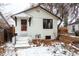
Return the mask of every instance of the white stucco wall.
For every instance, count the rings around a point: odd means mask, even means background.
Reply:
[[[45,36],[51,36],[52,39],[55,39],[55,36],[57,36],[57,18],[46,11],[40,8],[37,8],[37,9],[33,9],[27,12],[25,12],[28,15],[32,17],[31,26],[28,25],[28,28],[26,32],[21,31],[21,17],[17,19],[17,27],[16,27],[16,31],[18,34],[27,33],[28,35],[31,36],[32,38],[35,38],[35,35],[37,35],[37,34],[41,34],[41,39],[45,39]],[[45,19],[53,19],[53,29],[43,29],[43,20],[45,18]],[[28,22],[28,21],[27,21]],[[28,24],[28,23],[27,24]]]

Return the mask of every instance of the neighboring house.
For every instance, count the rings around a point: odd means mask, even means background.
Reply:
[[[10,26],[7,21],[4,17],[2,13],[0,11],[0,44],[4,42],[8,41],[9,35],[7,34],[9,34],[8,30],[10,27]]]
[[[51,13],[42,7],[41,6],[37,6],[29,9],[16,14],[12,15],[12,17],[15,21],[16,24],[15,29],[15,33],[16,31],[17,35],[22,36],[29,36],[33,38],[34,40],[34,38],[47,39],[55,39],[56,38],[58,33],[57,32],[57,26],[59,25],[57,25],[59,18],[55,15]]]
[[[0,27],[5,28],[5,29],[10,27],[9,23],[7,21],[1,12],[0,13]]]
[[[68,25],[68,32],[70,33],[74,33],[75,31],[79,31],[79,20],[75,21],[75,22]]]

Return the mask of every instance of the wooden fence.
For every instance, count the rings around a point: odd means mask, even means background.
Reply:
[[[0,44],[1,46],[4,42],[4,29],[0,28]]]
[[[61,34],[59,38],[59,40],[64,42],[65,43],[69,44],[70,43],[79,43],[79,37],[78,36],[74,36],[66,34]]]

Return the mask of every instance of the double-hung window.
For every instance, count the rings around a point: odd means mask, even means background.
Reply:
[[[51,19],[43,19],[43,29],[52,29],[53,27],[53,20]]]

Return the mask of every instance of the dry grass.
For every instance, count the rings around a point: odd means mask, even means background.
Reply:
[[[32,43],[37,46],[41,46],[43,43],[43,46],[51,46],[57,42],[61,42],[58,40],[46,39],[34,39],[33,38]]]
[[[0,56],[3,56],[5,52],[5,48],[1,47],[0,48]]]
[[[79,37],[74,36],[74,37],[67,34],[68,35],[60,35],[59,40],[67,44],[73,43],[71,44],[78,43],[79,43]]]

